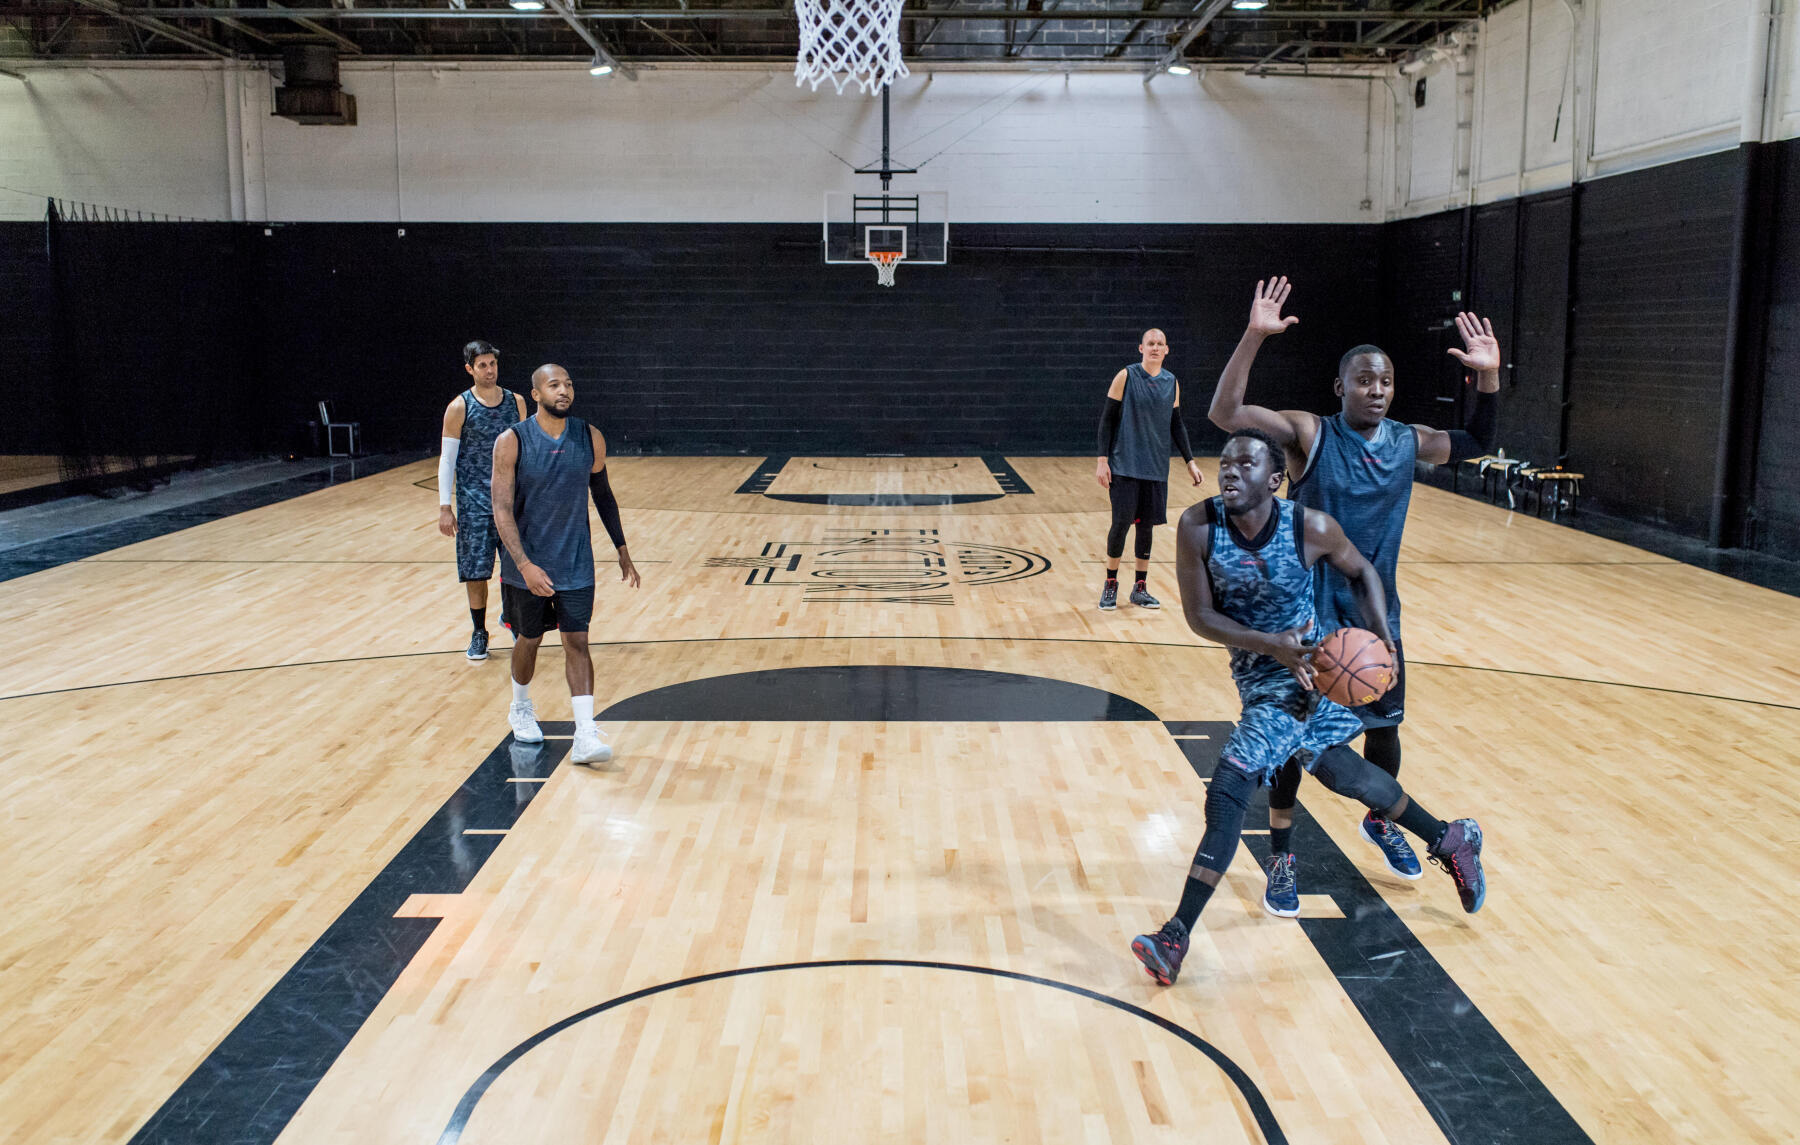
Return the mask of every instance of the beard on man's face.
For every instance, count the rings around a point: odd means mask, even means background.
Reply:
[[[566,417],[572,408],[574,399],[572,394],[559,402],[553,399],[540,402],[540,406],[558,418]]]

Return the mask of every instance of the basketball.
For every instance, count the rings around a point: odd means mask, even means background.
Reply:
[[[1312,659],[1315,671],[1315,689],[1345,707],[1357,707],[1373,702],[1388,692],[1397,679],[1396,664],[1381,638],[1374,633],[1360,628],[1344,628],[1331,633],[1317,646]]]

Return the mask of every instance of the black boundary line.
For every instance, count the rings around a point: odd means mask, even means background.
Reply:
[[[590,648],[647,646],[669,644],[774,641],[897,641],[926,640],[944,642],[976,641],[1012,643],[1073,643],[1122,647],[1167,648],[1195,651],[1228,651],[1221,645],[1063,637],[994,637],[911,635],[848,635],[840,636],[766,636],[706,637],[590,642]],[[464,655],[467,650],[460,648],[277,664],[270,664],[76,686],[35,692],[0,695],[0,702],[95,690],[255,672],[436,656]],[[1483,666],[1460,665],[1408,659],[1408,667],[1477,672],[1611,688],[1620,688],[1800,712],[1800,704],[1789,704],[1646,685]]]
[[[968,494],[964,493],[942,494],[914,493],[828,494],[774,494],[765,492],[760,495],[768,500],[786,503],[841,507],[874,508],[943,508],[1001,500],[1009,495],[1004,492]]]
[[[762,494],[777,477],[792,457],[771,455],[764,458],[746,479],[734,492],[738,495],[753,495]]]
[[[1342,917],[1296,919],[1319,955],[1449,1142],[1468,1145],[1478,1142],[1529,1142],[1533,1145],[1593,1145],[1592,1139],[1406,924],[1360,868],[1310,816],[1303,803],[1294,807],[1294,837],[1307,893],[1328,893]],[[1199,778],[1208,782],[1235,724],[1228,722],[1164,721],[1171,735],[1206,732],[1210,740],[1175,740]],[[1267,834],[1245,834],[1242,841],[1260,866],[1270,854]],[[1251,818],[1267,827],[1267,788],[1258,790]]]
[[[110,563],[133,564],[223,564],[270,565],[455,565],[455,560],[363,560],[329,559],[308,560],[294,559],[271,559],[261,560],[214,558],[118,558],[97,556],[84,559],[81,563],[93,564]],[[670,564],[671,560],[635,560],[633,564]],[[611,561],[596,561],[596,568],[613,566]]]
[[[842,959],[767,965],[714,972],[644,988],[579,1011],[534,1034],[497,1059],[464,1093],[438,1141],[438,1145],[458,1145],[475,1107],[500,1074],[541,1043],[591,1017],[666,991],[742,976],[791,970],[854,967],[886,967],[956,971],[997,977],[1057,989],[1110,1006],[1151,1023],[1172,1034],[1207,1056],[1238,1088],[1268,1145],[1287,1145],[1288,1140],[1255,1082],[1222,1051],[1173,1021],[1112,996],[1048,978],[989,967],[934,961],[899,959]]]
[[[15,579],[88,559],[108,551],[158,538],[245,512],[359,481],[421,460],[408,454],[384,454],[346,460],[358,473],[343,481],[334,480],[333,468],[321,469],[188,503],[22,545],[0,552],[0,581]]]
[[[543,783],[507,783],[511,776],[550,779],[567,752],[569,741],[555,737],[539,745],[517,745],[509,734],[494,748],[287,971],[226,1034],[130,1140],[130,1145],[197,1145],[202,1142],[273,1143],[438,926],[439,918],[394,916],[413,894],[461,894],[506,836],[464,834],[465,829],[511,829],[543,788]],[[571,724],[546,723],[543,729],[553,737],[569,731]]]

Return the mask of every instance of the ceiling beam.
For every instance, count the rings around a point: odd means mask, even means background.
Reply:
[[[612,67],[615,72],[634,82],[637,78],[635,69],[618,60],[586,25],[569,6],[567,0],[545,0],[551,10],[560,16],[576,34],[594,51],[596,59]]]
[[[370,8],[298,7],[129,7],[106,0],[105,10],[123,20],[127,15],[144,17],[326,20],[556,20],[565,18],[555,10],[520,11],[509,8],[401,7]],[[1174,21],[1194,18],[1194,11],[1065,8],[1046,11],[928,7],[907,7],[903,18],[1017,22],[1047,20]],[[1394,21],[1401,24],[1476,19],[1480,12],[1467,0],[1440,0],[1463,5],[1454,9],[1437,7],[1414,10],[1301,10],[1219,11],[1208,22],[1271,20],[1354,22]],[[792,18],[791,8],[765,7],[761,8],[693,8],[679,9],[595,8],[571,9],[570,16],[577,21],[702,20],[778,20]],[[0,17],[59,15],[71,10],[47,5],[31,7],[0,4]],[[96,0],[71,0],[76,4],[98,9]]]
[[[171,24],[142,10],[128,9],[112,0],[75,0],[79,4],[103,13],[143,30],[152,32],[196,50],[222,59],[237,59],[237,53],[211,39]],[[203,8],[195,11],[191,15],[213,18],[213,10]]]
[[[1192,14],[1195,18],[1186,24],[1177,40],[1152,68],[1152,75],[1164,70],[1181,59],[1186,49],[1214,20],[1230,4],[1232,0],[1201,0],[1194,7]]]

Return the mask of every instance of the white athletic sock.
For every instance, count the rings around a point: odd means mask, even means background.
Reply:
[[[515,680],[512,683],[512,698],[514,703],[520,703],[529,702],[530,698],[529,693],[529,685],[520,683]]]
[[[580,728],[594,723],[594,699],[592,695],[572,696],[572,705],[575,723]]]

